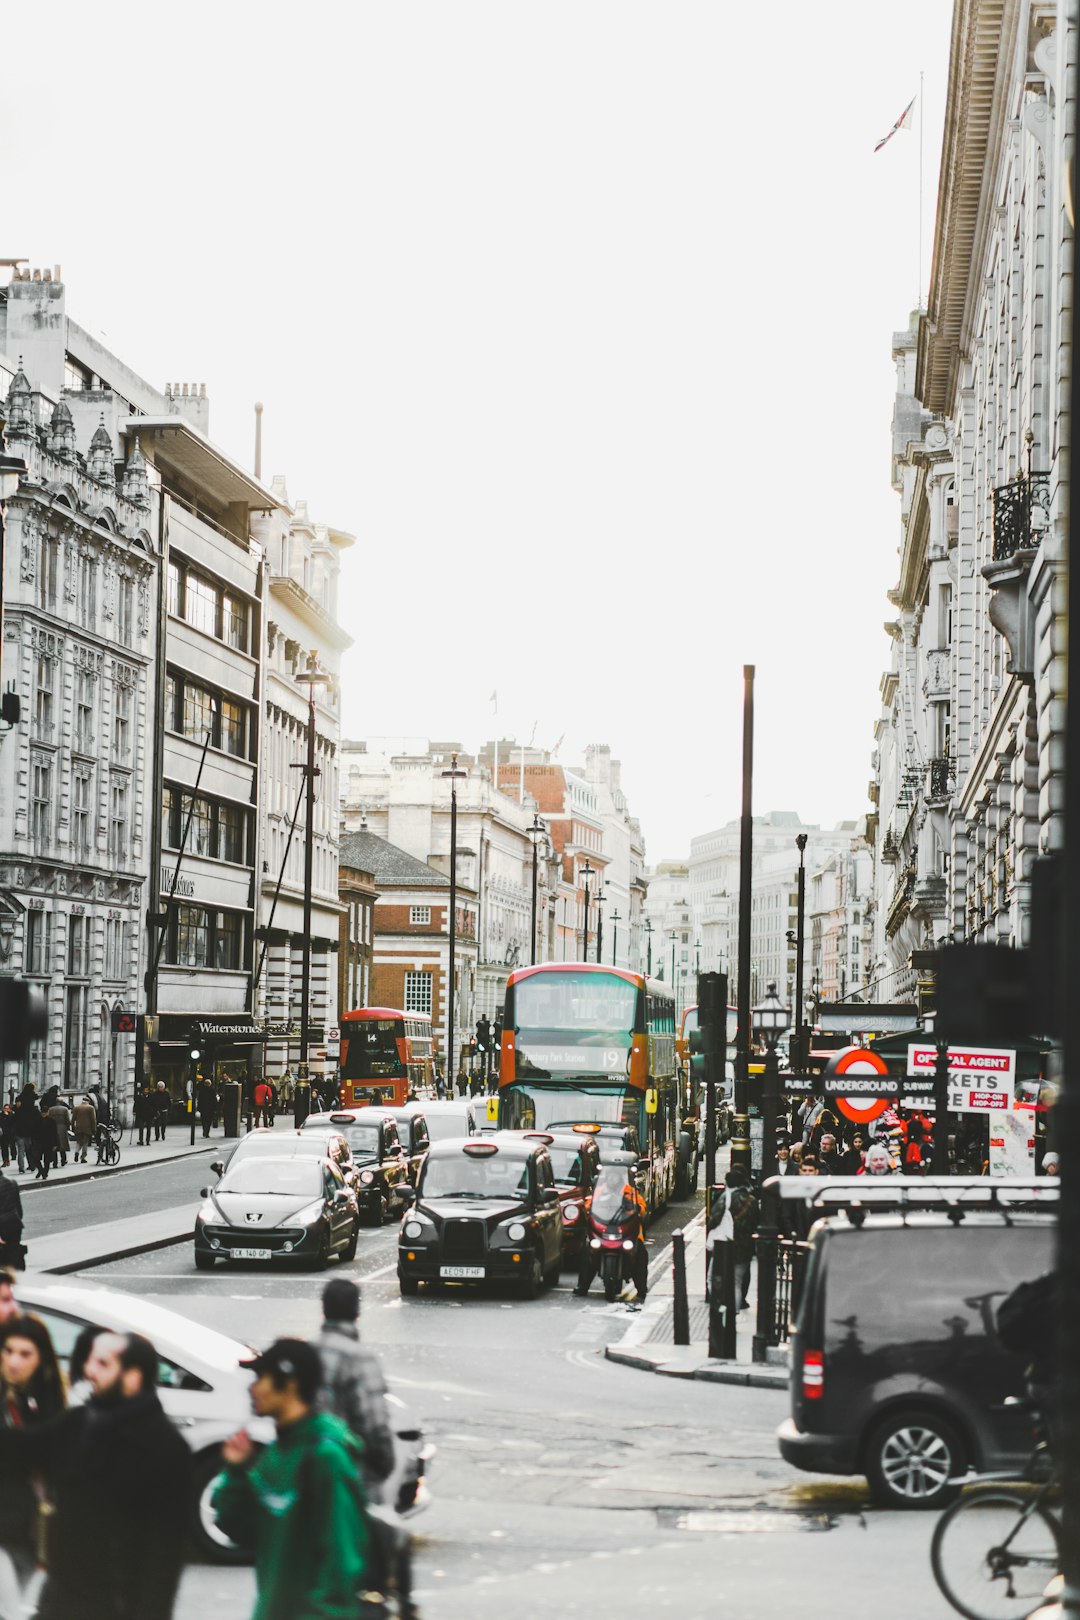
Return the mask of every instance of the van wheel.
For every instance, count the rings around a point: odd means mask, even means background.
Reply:
[[[954,1498],[958,1488],[949,1484],[965,1467],[964,1448],[954,1428],[932,1411],[907,1409],[892,1413],[872,1431],[866,1447],[865,1466],[873,1497],[882,1506],[905,1509],[937,1509]]]

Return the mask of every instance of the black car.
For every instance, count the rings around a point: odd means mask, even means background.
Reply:
[[[591,1193],[600,1164],[599,1147],[594,1137],[571,1131],[552,1132],[524,1132],[525,1139],[541,1141],[547,1147],[560,1200],[563,1229],[563,1261],[567,1262],[579,1254],[584,1242],[586,1226],[585,1204]]]
[[[1031,1418],[1006,1400],[1024,1395],[1023,1359],[1004,1350],[993,1331],[995,1310],[1018,1283],[1038,1276],[1053,1265],[1054,1222],[1042,1214],[983,1210],[953,1221],[945,1211],[866,1216],[859,1225],[839,1216],[815,1226],[792,1349],[791,1416],[778,1428],[779,1451],[795,1467],[815,1472],[867,1475],[874,1498],[892,1507],[939,1508],[953,1492],[948,1482],[973,1467],[979,1470],[1014,1468],[1031,1452]]]
[[[224,1159],[212,1161],[209,1167],[216,1175],[222,1176],[237,1163],[250,1157],[283,1158],[301,1155],[329,1158],[338,1166],[347,1184],[359,1192],[359,1178],[347,1137],[337,1128],[324,1127],[321,1132],[304,1135],[298,1130],[290,1129],[283,1130],[267,1127],[256,1129],[241,1137]]]
[[[197,1215],[194,1233],[194,1258],[197,1269],[210,1270],[218,1259],[255,1261],[306,1260],[321,1268],[336,1254],[349,1261],[355,1257],[360,1219],[356,1198],[336,1165],[328,1159],[298,1155],[286,1158],[273,1158],[260,1155],[238,1159],[213,1188],[202,1188],[203,1204]]]
[[[402,1295],[415,1295],[421,1283],[493,1280],[517,1284],[525,1297],[535,1297],[543,1284],[557,1282],[562,1257],[562,1212],[547,1144],[512,1132],[434,1142],[425,1159],[413,1208],[405,1214],[399,1241],[398,1276]]]
[[[410,1184],[415,1187],[418,1181],[420,1169],[430,1144],[429,1134],[425,1117],[416,1107],[407,1105],[399,1108],[387,1108],[382,1111],[395,1121],[408,1166]]]
[[[357,1196],[361,1211],[371,1223],[377,1225],[403,1207],[410,1184],[408,1158],[399,1139],[396,1121],[390,1111],[370,1106],[308,1115],[302,1126],[302,1133],[340,1132],[348,1142],[357,1176]]]

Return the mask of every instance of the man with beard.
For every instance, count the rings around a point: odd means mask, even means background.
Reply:
[[[82,1373],[92,1392],[87,1404],[69,1408],[53,1421],[35,1428],[0,1430],[0,1468],[41,1473],[55,1508],[48,1541],[48,1571],[37,1614],[38,1620],[170,1620],[181,1574],[192,1487],[190,1451],[163,1411],[157,1393],[158,1357],[149,1341],[137,1334],[98,1333]]]

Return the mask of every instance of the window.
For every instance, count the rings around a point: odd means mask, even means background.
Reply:
[[[216,852],[219,859],[242,864],[245,858],[244,847],[245,814],[239,806],[220,805],[218,811],[218,835]]]
[[[73,1090],[86,1084],[88,1020],[87,1011],[88,987],[84,985],[68,985],[65,992],[64,1023],[64,1089]]]
[[[51,931],[52,913],[44,910],[32,910],[27,913],[24,961],[24,972],[28,975],[47,975],[51,968]]]
[[[209,581],[194,573],[188,572],[184,582],[184,616],[188,624],[211,635],[217,635],[217,624],[219,593],[216,587]]]
[[[84,769],[73,777],[72,818],[72,848],[77,855],[85,857],[90,853],[92,837],[92,774]]]
[[[81,622],[85,627],[94,628],[96,614],[96,597],[97,565],[93,556],[88,552],[82,552],[79,556],[77,590]]]
[[[51,813],[51,791],[52,767],[48,761],[36,759],[32,766],[31,833],[34,844],[41,845],[48,841],[50,831]]]
[[[76,672],[74,686],[74,737],[73,744],[75,751],[83,753],[92,753],[94,744],[93,725],[93,678],[89,672],[82,670]]]
[[[127,866],[129,856],[128,781],[114,778],[110,784],[109,835],[109,855],[120,867]]]
[[[83,915],[72,914],[69,918],[67,949],[67,974],[73,977],[86,977],[89,972],[89,958],[87,918]]]
[[[131,738],[131,722],[132,692],[130,687],[115,684],[114,688],[113,715],[113,758],[125,763],[130,756]]]
[[[36,661],[35,708],[34,712],[35,724],[35,735],[42,740],[51,741],[54,727],[53,718],[54,690],[54,663],[51,658],[39,655]]]
[[[228,913],[218,913],[214,942],[214,966],[219,969],[239,969],[242,964],[242,919],[238,914]]]
[[[431,910],[430,906],[412,906],[410,909],[410,924],[417,926],[428,926],[431,922]]]
[[[219,700],[213,693],[193,683],[185,682],[183,688],[183,735],[202,743],[207,731],[214,733]]]
[[[104,976],[106,980],[119,981],[126,978],[126,930],[124,920],[120,917],[111,916],[106,919]]]
[[[117,628],[118,638],[123,645],[132,646],[134,627],[134,584],[131,578],[121,575],[118,582],[117,619]]]
[[[234,756],[242,757],[244,753],[244,712],[241,704],[229,699],[222,699],[220,707],[221,712],[220,731],[220,747]]]
[[[180,793],[167,783],[163,788],[162,809],[162,837],[164,848],[174,848],[178,846],[179,834],[176,823],[180,799]]]
[[[229,645],[243,652],[248,651],[248,626],[247,605],[242,599],[225,593],[222,599],[222,639]]]
[[[193,799],[187,794],[182,799],[181,814],[183,827],[187,827],[187,835],[185,847],[189,853],[200,855],[212,855],[213,808],[210,801],[200,796]]]
[[[167,607],[170,614],[177,617],[182,617],[182,577],[180,568],[177,563],[170,561],[167,570]]]
[[[430,1016],[432,1009],[432,992],[433,974],[429,971],[410,971],[405,973],[405,998],[404,1011],[409,1012],[421,1012]]]
[[[38,575],[38,602],[42,608],[55,609],[57,594],[57,579],[59,563],[59,546],[55,538],[46,533],[41,536]]]
[[[172,960],[178,965],[193,967],[207,967],[210,960],[210,914],[202,908],[190,906],[177,906],[175,914],[175,949]]]
[[[165,679],[164,692],[163,712],[165,728],[173,730],[177,729],[177,704],[178,684],[176,678],[171,674],[167,674]]]

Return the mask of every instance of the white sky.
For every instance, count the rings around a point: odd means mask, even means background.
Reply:
[[[64,3],[6,10],[0,76],[0,254],[63,267],[70,313],[151,381],[206,381],[213,438],[250,464],[254,400],[264,401],[264,476],[280,471],[316,517],[354,531],[340,614],[357,642],[345,665],[344,733],[457,736],[470,748],[494,732],[490,692],[499,692],[498,728],[578,758],[588,740],[611,743],[654,862],[739,812],[742,663],[757,664],[755,809],[790,808],[826,823],[863,813],[900,524],[890,483],[891,333],[905,326],[918,292],[918,126],[872,153],[925,76],[924,296],[930,257],[952,9],[946,0],[792,0],[736,8],[722,0],[388,0],[379,4],[188,3],[181,7]]]

